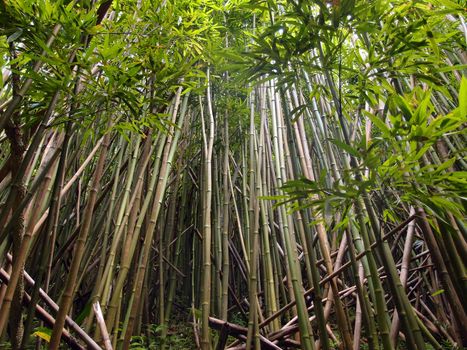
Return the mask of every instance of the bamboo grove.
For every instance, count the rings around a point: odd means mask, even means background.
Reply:
[[[178,348],[223,349],[456,349],[467,345],[467,227],[465,221],[466,172],[467,72],[465,3],[454,0],[339,0],[335,1],[191,0],[1,0],[0,5],[0,253],[0,342],[2,348],[141,349],[176,349],[170,339],[181,337],[179,324],[189,325],[189,343]]]

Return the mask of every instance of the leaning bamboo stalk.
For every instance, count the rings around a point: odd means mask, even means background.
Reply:
[[[454,287],[447,271],[446,266],[439,250],[431,228],[427,221],[427,217],[425,211],[421,208],[417,208],[416,211],[420,218],[419,219],[424,238],[429,248],[432,257],[436,264],[437,268],[439,271],[441,283],[446,292],[449,297],[448,299],[454,316],[458,324],[461,325],[466,316],[461,305],[462,305],[457,294],[454,289]]]
[[[66,320],[67,326],[75,332],[85,343],[90,349],[97,350],[101,349],[98,344],[75,323],[71,318],[67,316]],[[59,307],[42,289],[39,289],[40,296],[48,306],[54,311],[58,311]],[[8,283],[9,279],[9,274],[5,272],[3,268],[0,271],[0,275],[4,283]],[[24,273],[26,283],[32,286],[35,286],[35,281],[31,278],[27,272]],[[36,309],[41,307],[37,304]],[[68,333],[66,329],[64,334]]]
[[[104,137],[101,150],[95,171],[84,216],[84,220],[79,233],[69,275],[66,284],[53,330],[50,343],[50,349],[54,350],[58,349],[60,342],[60,337],[64,326],[66,315],[70,308],[75,290],[75,285],[81,261],[84,254],[86,240],[90,230],[98,190],[105,162],[111,134],[107,133]]]
[[[60,198],[59,194],[63,183],[63,179],[65,171],[66,155],[69,142],[69,138],[68,137],[71,131],[71,123],[67,123],[62,143],[59,147],[60,153],[60,158],[55,171],[56,175],[51,195],[49,207],[52,213],[47,224],[46,231],[39,239],[40,257],[39,267],[36,279],[37,283],[34,285],[34,289],[31,295],[31,299],[28,318],[26,319],[23,337],[22,346],[25,347],[29,340],[29,336],[33,322],[33,318],[32,309],[35,308],[40,292],[39,287],[44,277],[45,281],[45,288],[47,293],[48,287],[48,274],[47,265],[53,254],[51,254],[49,259],[46,252],[54,245],[55,240],[54,233],[54,229],[58,220],[58,213],[60,205]],[[35,220],[31,220],[29,230],[33,229]],[[52,233],[48,234],[49,230]]]
[[[56,166],[56,162],[54,162],[45,176],[40,188],[35,194],[34,198],[32,198],[25,212],[26,219],[30,219],[30,213],[40,210],[44,207],[44,203],[50,190],[49,184],[50,184],[54,176],[54,166]],[[61,149],[61,144],[64,134],[62,133],[52,133],[49,141],[47,144],[45,149],[37,171],[38,173],[42,173],[54,156],[54,153]],[[34,169],[34,165],[38,160],[40,152],[37,152],[36,159],[33,160],[31,168]],[[32,176],[32,170],[25,180],[26,185],[30,183],[30,176]],[[25,223],[29,225],[29,222]]]
[[[132,292],[133,302],[130,302],[127,314],[129,320],[128,325],[122,334],[125,334],[123,347],[128,348],[133,329],[135,319],[139,304],[139,298],[144,280],[151,249],[151,245],[157,221],[162,204],[163,197],[165,193],[168,179],[172,166],[172,163],[186,114],[186,105],[189,95],[186,95],[181,109],[177,128],[174,132],[174,134],[169,136],[168,140],[165,146],[164,153],[155,194],[153,207],[150,214],[150,218],[142,247]],[[182,89],[178,89],[172,118],[175,123],[178,110]]]
[[[60,193],[61,197],[65,196],[71,188],[80,177],[87,167],[90,161],[91,162],[93,158],[96,153],[100,148],[105,137],[102,137],[96,144],[83,163],[62,189]],[[50,210],[46,210],[39,219],[35,225],[33,231],[32,235],[35,235],[39,230],[46,220]]]
[[[124,139],[121,135],[120,140],[118,147],[118,151],[117,162],[116,166],[114,170],[113,176],[115,180],[113,184],[111,193],[109,203],[108,215],[106,219],[104,231],[104,236],[101,248],[101,252],[100,257],[99,266],[96,278],[96,283],[92,293],[92,297],[91,297],[93,301],[100,301],[100,297],[102,292],[102,286],[105,280],[104,275],[105,262],[105,258],[107,254],[107,249],[110,231],[112,220],[112,216],[114,212],[115,203],[119,184],[121,166],[123,161],[124,145]],[[92,316],[87,318],[87,323],[85,329],[89,331],[92,321]]]
[[[99,302],[95,302],[94,304],[93,302],[93,308],[96,318],[98,324],[101,332],[104,344],[105,349],[108,350],[113,350],[112,346],[107,329],[100,305]]]
[[[148,187],[147,186],[146,196],[140,210],[138,219],[136,222],[134,227],[125,244],[124,254],[121,260],[119,273],[116,279],[114,287],[112,291],[112,295],[108,304],[106,315],[106,324],[111,334],[115,324],[119,322],[116,316],[120,302],[121,292],[123,288],[130,269],[130,265],[133,258],[141,229],[152,199],[158,177],[159,177],[160,160],[164,148],[162,146],[166,139],[164,135],[159,141],[161,145],[158,150],[155,163],[153,167]],[[135,201],[139,199],[143,178],[143,173],[140,173],[138,180],[139,186],[134,197]],[[135,204],[133,213],[136,215],[136,206]]]
[[[22,131],[17,119],[8,124],[5,130],[10,142],[12,153],[11,158],[19,165],[12,170],[12,182],[5,206],[0,214],[0,222],[4,225],[11,211],[13,216],[10,220],[13,253],[14,257],[12,265],[12,272],[10,279],[0,310],[0,334],[2,334],[8,318],[11,326],[12,337],[12,345],[14,349],[18,348],[22,341],[23,326],[22,321],[21,304],[24,291],[23,276],[24,266],[32,237],[30,230],[25,230],[25,210],[21,205],[25,203],[26,193],[26,187],[25,180],[27,170],[37,148],[42,141],[42,136],[49,121],[52,116],[60,94],[57,90],[53,95],[43,119],[38,128],[27,150],[23,140]],[[13,308],[13,314],[9,314]]]
[[[124,232],[126,223],[127,225],[129,213],[136,210],[138,194],[141,192],[142,180],[141,176],[144,172],[144,169],[147,165],[149,156],[148,153],[151,139],[147,138],[145,141],[146,157],[143,158],[142,166],[138,169],[139,171],[140,177],[132,189],[133,179],[135,172],[138,154],[141,152],[140,147],[141,138],[138,135],[129,167],[125,178],[126,182],[125,187],[118,211],[114,229],[115,230],[108,255],[103,274],[103,278],[100,284],[99,290],[104,308],[107,306],[107,302],[114,274],[115,257]],[[130,194],[131,190],[134,195],[130,200]],[[129,225],[130,229],[133,226]]]
[[[408,275],[408,269],[410,264],[410,260],[412,251],[412,246],[414,238],[415,227],[415,223],[413,221],[408,225],[406,239],[404,247],[400,277],[402,285],[406,287]],[[399,321],[399,317],[396,310],[394,314],[391,326],[390,334],[391,338],[391,342],[396,346],[397,336],[400,328]],[[411,212],[411,216],[415,213],[414,209],[412,207]]]
[[[357,285],[359,290],[359,298],[357,299],[355,315],[354,333],[353,336],[354,342],[354,346],[353,350],[358,350],[360,347],[361,336],[362,330],[362,323],[363,317],[369,318],[368,310],[362,311],[362,304],[365,302],[362,296],[361,298],[362,293],[361,291],[362,287],[361,286],[363,278],[363,268],[362,264],[359,264]],[[369,337],[368,335],[369,349],[374,348],[373,341],[373,335],[371,331],[368,331]],[[366,322],[368,329],[370,329],[369,322]],[[352,256],[354,259],[354,255],[352,251]]]

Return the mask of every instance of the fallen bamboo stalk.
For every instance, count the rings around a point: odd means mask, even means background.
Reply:
[[[105,322],[99,302],[98,301],[94,303],[93,304],[93,308],[96,318],[97,322],[99,326],[100,330],[103,340],[105,349],[108,350],[113,350],[108,331]]]
[[[217,319],[213,317],[209,317],[209,326],[214,329],[221,330],[229,335],[242,340],[247,334],[247,328],[243,327]],[[261,335],[260,336],[261,348],[264,349],[281,350],[281,348],[272,342],[268,339]]]
[[[87,345],[88,349],[95,350],[102,350],[100,346],[77,324],[68,316],[66,318],[66,325],[76,333],[83,342]],[[53,311],[57,312],[59,308],[57,304],[47,295],[44,290],[40,288],[39,293],[40,296],[44,301]],[[25,280],[31,287],[34,287],[35,282],[29,274],[25,270],[24,274]],[[1,274],[5,273],[5,277],[9,277],[7,273],[1,268]],[[9,253],[6,258],[11,262],[11,255]],[[7,284],[8,282],[3,281]]]
[[[383,236],[380,241],[375,242],[370,246],[373,248],[380,243],[396,232],[402,229],[417,217],[416,213],[415,215],[412,215],[396,227]],[[295,306],[295,301],[292,301],[270,316],[260,323],[259,326],[261,328],[267,325],[273,320],[278,317],[286,311]],[[348,261],[339,268],[334,271],[319,282],[320,285],[323,285],[331,280],[351,265],[351,261]],[[366,251],[362,252],[355,257],[357,261],[361,259],[366,255]],[[304,296],[307,296],[314,292],[314,287],[313,287],[305,291]]]
[[[53,327],[55,323],[55,319],[45,310],[39,305],[36,305],[35,310],[37,317],[45,323],[49,327]],[[76,350],[84,350],[85,348],[77,342],[77,340],[65,329],[62,334],[63,340],[69,345],[71,349]],[[0,280],[6,285],[8,284],[10,277],[8,273],[2,268],[0,268]],[[25,292],[23,296],[23,301],[22,301],[25,306],[29,305],[31,301],[31,296]],[[88,347],[91,349],[100,349],[100,347],[96,348]]]

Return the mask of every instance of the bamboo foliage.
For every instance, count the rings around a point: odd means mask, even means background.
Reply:
[[[454,1],[343,1],[339,2],[255,1],[49,1],[14,0],[0,3],[0,64],[2,68],[0,99],[0,340],[14,349],[35,347],[91,349],[170,348],[185,323],[193,329],[184,348],[219,349],[397,349],[459,348],[467,345],[464,327],[466,323],[465,124],[467,115],[466,30],[462,6]]]

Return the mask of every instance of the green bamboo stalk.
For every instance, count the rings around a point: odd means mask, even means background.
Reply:
[[[210,68],[208,66],[207,73],[207,89],[206,93],[207,109],[209,120],[209,127],[207,130],[205,126],[203,107],[200,102],[200,110],[203,127],[204,157],[204,167],[203,172],[204,176],[203,213],[203,250],[202,259],[203,263],[202,278],[202,292],[201,301],[202,323],[201,350],[209,350],[211,347],[211,340],[209,326],[210,305],[211,265],[211,220],[212,180],[212,160],[214,137],[215,130],[214,117],[211,100]]]
[[[230,269],[229,248],[229,228],[230,206],[230,196],[231,194],[229,184],[229,176],[230,172],[229,161],[229,130],[228,115],[226,111],[224,118],[224,155],[222,171],[223,171],[223,210],[222,214],[223,218],[222,225],[222,288],[221,319],[227,322],[228,318],[228,310],[229,300],[228,296],[229,280]]]
[[[82,257],[83,257],[85,247],[85,243],[90,229],[94,207],[105,162],[108,148],[110,141],[110,133],[107,133],[104,137],[101,150],[95,172],[86,207],[83,224],[82,224],[75,249],[70,271],[60,304],[59,311],[57,315],[50,342],[50,349],[55,350],[59,348],[61,335],[63,330],[65,319],[70,308],[75,290],[75,285]],[[108,126],[112,125],[109,122]]]
[[[294,236],[289,231],[289,222],[290,216],[287,215],[283,206],[279,209],[280,215],[284,220],[283,225],[283,238],[287,254],[286,253],[290,271],[292,287],[297,306],[298,318],[302,344],[303,349],[309,350],[314,349],[313,340],[308,319],[305,302],[303,295],[303,290],[298,261]],[[276,157],[276,165],[277,182],[279,186],[282,186],[285,176],[285,161],[282,150],[283,140],[283,127],[281,123],[280,108],[277,109],[279,102],[276,98],[275,109],[271,110],[272,114],[274,149]],[[274,91],[274,86],[270,89]]]
[[[259,145],[258,147],[255,122],[255,91],[253,90],[250,95],[250,126],[249,157],[250,155],[248,176],[249,180],[249,206],[250,230],[249,234],[250,242],[249,246],[250,248],[249,254],[250,258],[249,289],[249,300],[250,304],[249,311],[248,329],[246,343],[246,349],[249,350],[253,341],[254,349],[260,349],[258,320],[259,306],[257,302],[258,279],[259,239],[259,206],[258,193],[261,182],[260,177],[262,158],[262,153]],[[262,140],[258,141],[261,145]]]
[[[189,95],[188,93],[184,99],[179,118],[178,127],[174,132],[173,137],[170,134],[165,146],[162,162],[155,194],[153,206],[151,210],[150,217],[143,242],[135,279],[133,286],[132,295],[134,295],[133,301],[129,305],[127,313],[129,319],[128,326],[122,332],[125,336],[122,348],[128,349],[139,304],[139,298],[145,278],[149,257],[151,250],[151,244],[161,207],[163,198],[165,193],[168,179],[172,166],[174,155],[178,145],[178,140],[180,136],[182,127],[186,114],[186,105]],[[175,123],[178,110],[182,89],[180,88],[177,93],[172,119]]]

